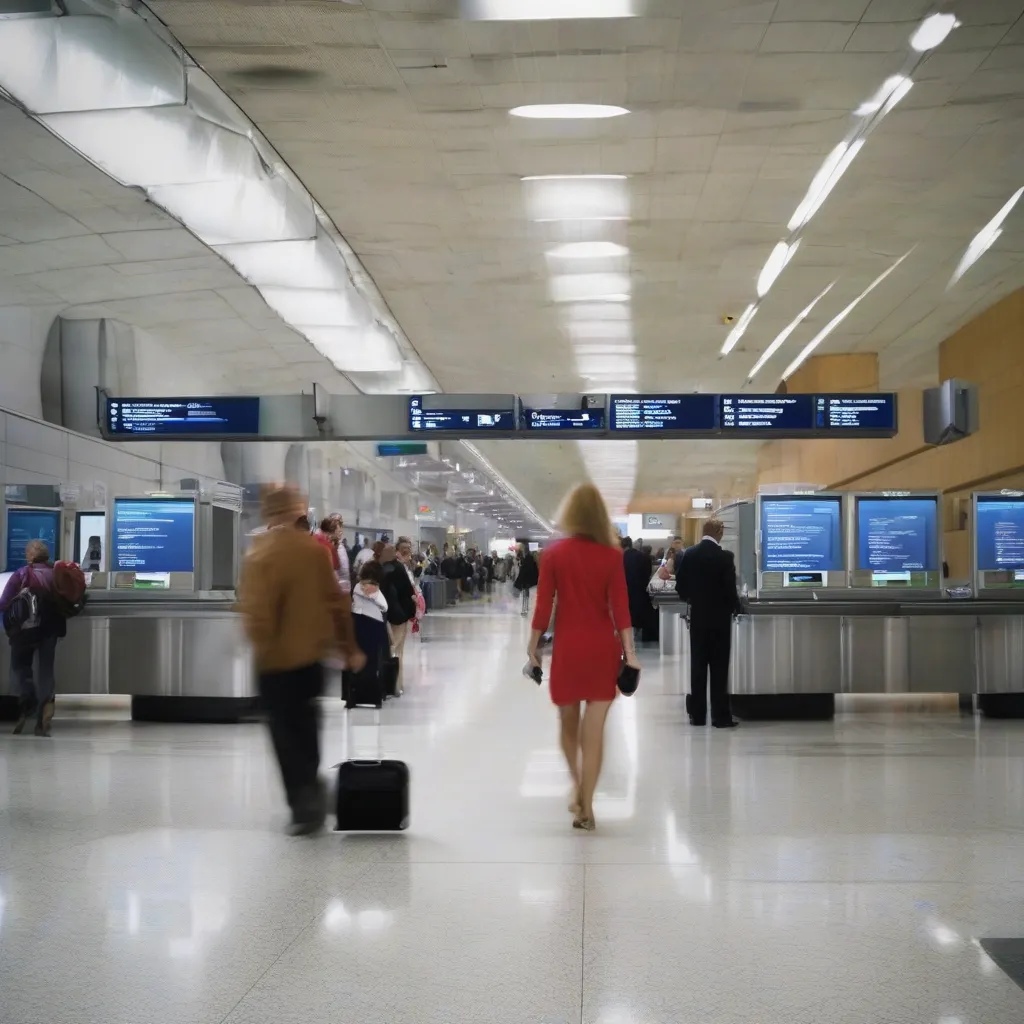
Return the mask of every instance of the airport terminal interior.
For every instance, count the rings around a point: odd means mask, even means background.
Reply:
[[[0,0],[0,585],[7,638],[0,640],[0,1022],[24,1024],[1020,1024],[1024,1012],[1024,0]],[[287,484],[336,569],[327,597],[353,585],[342,560],[387,562],[399,538],[408,539],[410,595],[404,644],[358,677],[332,654],[319,700],[323,822],[285,792],[270,732],[282,722],[250,623],[254,555],[294,537],[267,530],[266,511]],[[566,588],[551,617],[530,615],[573,542],[559,512],[567,492],[589,481],[608,506],[606,549],[579,566],[581,575],[622,560],[640,680],[611,703],[593,808],[579,808],[560,742],[553,658],[611,639],[603,607],[580,648]],[[711,634],[730,654],[706,722],[694,711]],[[35,597],[33,559],[85,588],[83,601]],[[730,566],[717,633],[702,616],[710,564]],[[39,635],[59,609],[52,700]],[[526,659],[541,630],[539,685]],[[21,655],[39,647],[32,686]],[[728,683],[729,717],[714,700]]]

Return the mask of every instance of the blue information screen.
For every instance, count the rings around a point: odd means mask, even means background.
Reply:
[[[409,426],[412,431],[440,430],[457,432],[496,431],[512,431],[515,427],[514,410],[428,409],[424,409],[422,397],[414,397],[409,400]]]
[[[17,570],[26,564],[26,545],[33,540],[43,540],[49,549],[51,561],[59,560],[60,510],[54,510],[8,507],[6,519],[6,571]]]
[[[881,573],[933,572],[938,570],[938,504],[935,498],[879,498],[857,498],[856,518],[857,526],[857,569]]]
[[[709,394],[612,395],[610,399],[611,417],[610,427],[612,431],[673,431],[714,432],[717,428],[717,396]]]
[[[818,497],[810,496],[761,496],[761,571],[799,572],[804,571],[841,571],[845,569],[842,544],[841,501],[839,497]]]
[[[194,572],[194,548],[195,502],[190,499],[158,498],[119,498],[114,501],[112,542],[113,552],[112,571],[148,573]]]
[[[231,396],[225,397],[148,398],[120,398],[106,399],[106,427],[109,434],[123,436],[148,436],[257,435],[259,431],[260,398],[251,396]]]
[[[815,406],[815,428],[827,431],[877,431],[883,434],[895,432],[897,427],[896,418],[896,395],[890,394],[838,394],[814,396]]]
[[[814,424],[814,399],[812,395],[799,394],[795,395],[721,395],[721,424],[724,431],[781,433],[810,432]]]
[[[524,408],[522,419],[526,430],[599,430],[605,427],[605,413],[603,409],[575,410],[534,409]]]
[[[978,496],[977,501],[976,523],[977,567],[980,571],[1024,570],[1024,498],[1010,498],[1003,496]]]

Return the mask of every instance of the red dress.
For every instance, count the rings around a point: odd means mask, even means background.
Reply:
[[[540,572],[532,629],[547,630],[556,594],[557,604],[550,687],[552,701],[559,706],[585,701],[612,701],[616,695],[622,648],[616,632],[631,626],[622,551],[582,537],[571,537],[545,549],[541,559]]]

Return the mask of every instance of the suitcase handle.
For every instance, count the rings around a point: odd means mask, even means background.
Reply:
[[[351,759],[348,763],[362,767],[377,766],[383,764],[382,760]]]

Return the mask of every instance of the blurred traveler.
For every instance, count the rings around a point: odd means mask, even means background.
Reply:
[[[310,533],[312,529],[308,514],[303,513],[295,521],[295,529],[301,532]]]
[[[600,493],[592,484],[581,484],[568,495],[557,520],[566,538],[547,548],[541,564],[539,585],[528,650],[531,666],[540,667],[539,644],[554,607],[557,638],[550,671],[550,697],[560,712],[560,742],[574,783],[570,807],[574,827],[591,832],[595,826],[593,800],[602,765],[605,721],[617,691],[617,682],[622,661],[639,670],[634,647],[622,559],[617,536]]]
[[[364,564],[372,559],[374,555],[373,547],[369,539],[364,537],[363,546],[356,554],[352,562],[352,572],[358,576],[359,572]]]
[[[239,587],[239,607],[256,660],[261,698],[268,715],[268,725],[292,817],[289,833],[296,835],[310,834],[322,828],[326,813],[326,790],[318,774],[320,755],[319,735],[320,715],[318,701],[324,685],[323,659],[341,651],[350,670],[359,671],[366,659],[354,640],[350,595],[343,593],[318,541],[292,528],[302,508],[302,498],[293,488],[272,488],[263,495],[262,510],[268,529],[260,543],[252,547],[244,562]]]
[[[676,585],[678,596],[689,605],[689,621],[691,672],[691,690],[687,707],[690,723],[696,726],[706,725],[710,674],[711,724],[718,728],[732,728],[738,724],[731,714],[728,685],[733,616],[742,610],[737,590],[734,555],[720,546],[725,527],[719,519],[709,519],[704,523],[702,541],[686,551],[679,563]]]
[[[530,602],[530,592],[538,583],[539,571],[536,559],[533,553],[527,545],[520,545],[518,557],[518,568],[515,579],[514,588],[521,593],[521,615],[525,617],[529,616]]]
[[[388,603],[387,617],[391,627],[392,643],[395,656],[399,658],[399,671],[397,689],[399,696],[404,692],[404,647],[410,621],[414,619],[416,612],[415,592],[405,567],[398,559],[398,553],[394,546],[386,545],[381,552],[380,559],[383,571],[382,589]]]
[[[349,592],[351,588],[351,573],[348,553],[343,542],[343,517],[337,512],[321,520],[319,531],[315,535],[315,539],[321,544],[330,555],[332,567],[344,592]]]
[[[352,681],[363,694],[372,686],[375,693],[379,690],[384,659],[389,656],[392,643],[390,628],[387,620],[388,602],[381,589],[383,578],[383,568],[377,561],[369,561],[361,568],[359,578],[352,591],[352,607],[356,641],[366,656],[366,663],[360,671],[352,674],[356,678]]]
[[[640,634],[639,639],[644,639],[643,633],[652,630],[655,620],[655,610],[648,593],[648,587],[653,571],[650,558],[644,554],[637,540],[623,551],[623,562],[629,601],[631,622],[635,634]]]
[[[10,675],[12,685],[19,699],[19,716],[13,732],[20,735],[32,713],[36,715],[35,736],[49,737],[55,706],[55,685],[54,664],[57,640],[66,636],[66,620],[59,610],[54,590],[54,570],[47,545],[42,540],[31,540],[26,547],[26,564],[11,575],[0,597],[0,611],[10,644]]]

